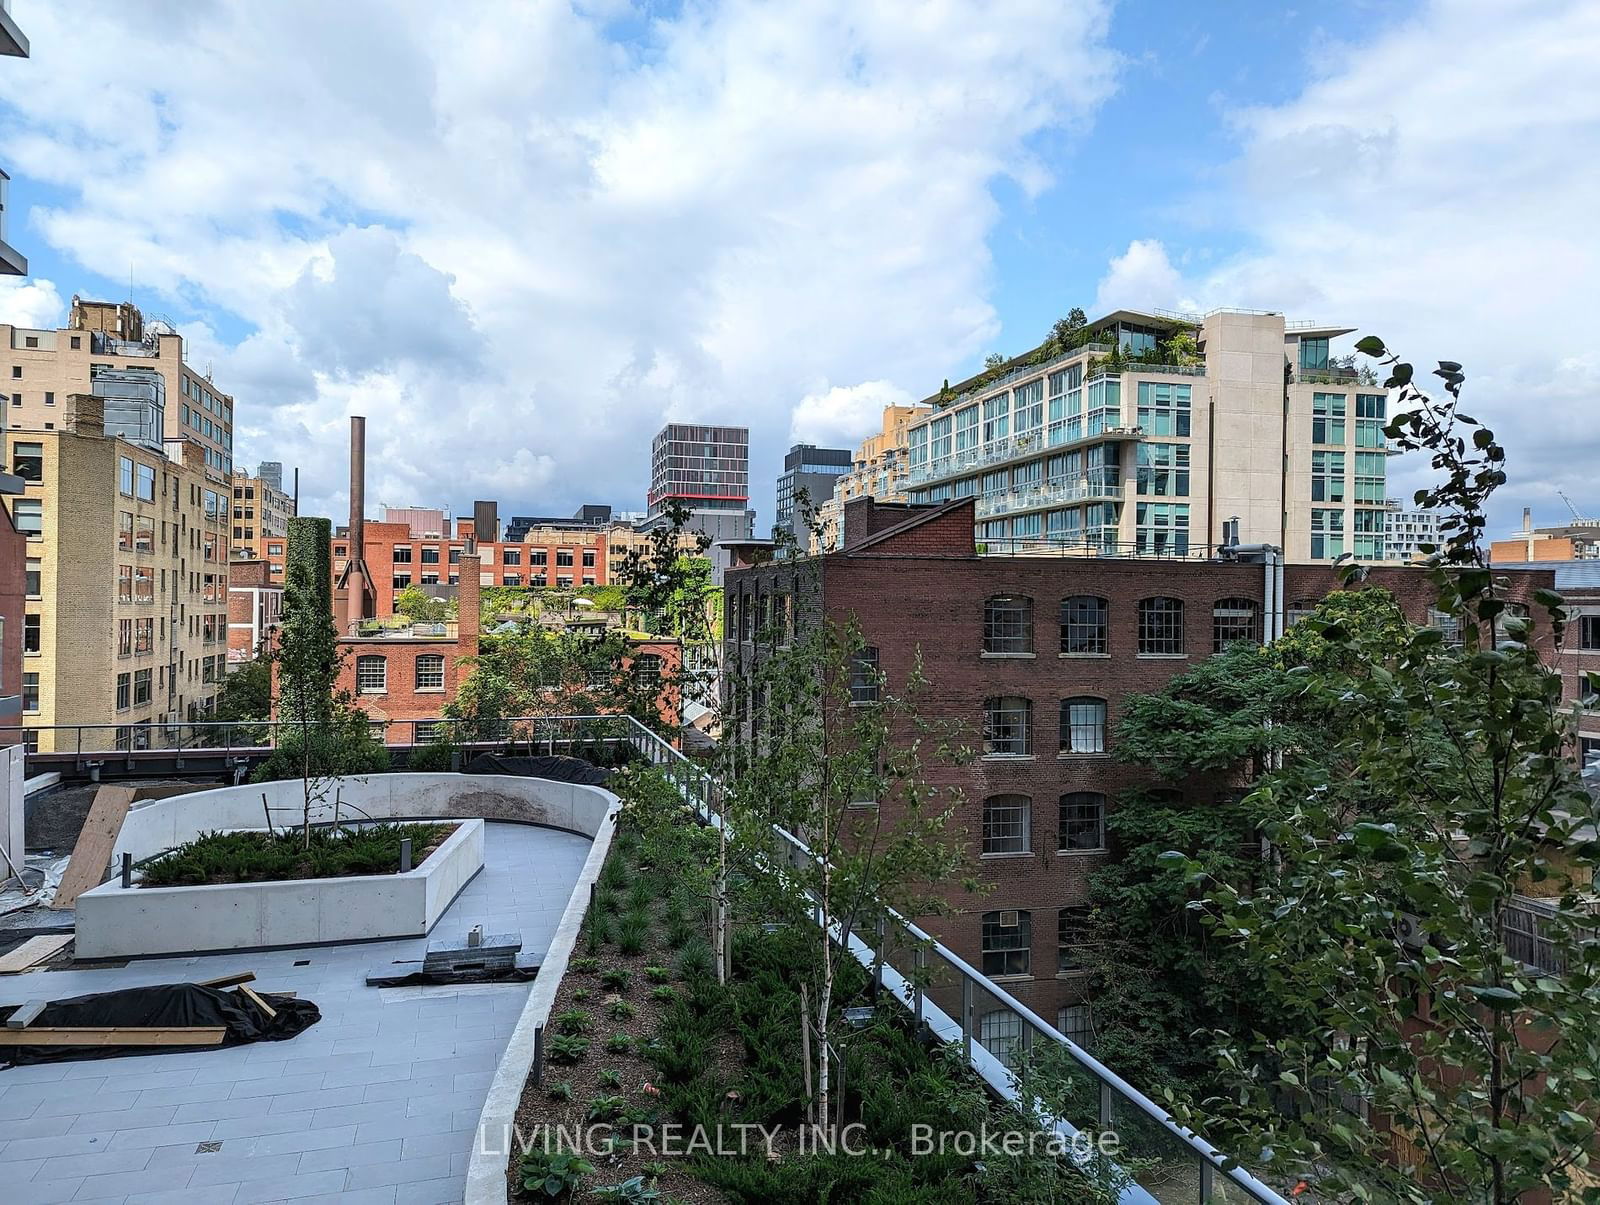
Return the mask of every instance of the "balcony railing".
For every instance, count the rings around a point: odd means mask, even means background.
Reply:
[[[1319,368],[1296,368],[1294,375],[1295,383],[1308,384],[1325,384],[1346,387],[1357,385],[1369,385],[1374,388],[1378,387],[1375,377],[1368,372],[1364,381],[1362,369],[1331,366]]]
[[[1066,420],[1054,420],[1046,428],[1008,437],[932,460],[925,465],[912,467],[905,476],[907,485],[925,484],[994,465],[1008,463],[1044,452],[1088,443],[1143,438],[1144,430],[1138,427],[1108,427],[1069,439],[1053,440],[1049,436],[1065,430]]]
[[[1062,504],[1094,500],[1120,500],[1124,495],[1124,485],[1111,480],[1091,478],[1066,482],[1046,482],[1038,486],[981,496],[976,503],[976,514],[981,517],[1022,512]]]
[[[1157,542],[1153,540],[1128,542],[1115,539],[1115,529],[1108,527],[1065,537],[988,537],[977,534],[977,555],[984,556],[1040,557],[1076,557],[1157,560],[1208,560],[1210,554],[1207,549],[1188,540]],[[1095,535],[1096,530],[1107,534]]]

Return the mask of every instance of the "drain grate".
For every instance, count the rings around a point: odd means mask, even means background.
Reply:
[[[199,1154],[208,1153],[215,1153],[219,1152],[223,1144],[221,1140],[215,1141],[203,1141],[197,1144],[195,1153]]]

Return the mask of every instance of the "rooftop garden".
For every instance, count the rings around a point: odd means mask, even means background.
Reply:
[[[141,869],[141,887],[195,886],[401,873],[403,841],[411,842],[411,866],[418,866],[454,832],[458,825],[446,823],[380,823],[350,827],[314,828],[309,831],[246,831],[206,833],[148,862]]]

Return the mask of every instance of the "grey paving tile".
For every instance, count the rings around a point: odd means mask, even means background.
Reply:
[[[231,1205],[237,1192],[237,1185],[207,1185],[196,1189],[192,1183],[188,1189],[129,1195],[122,1205]]]
[[[268,1078],[244,1080],[235,1084],[229,1098],[237,1098],[250,1096],[261,1097],[293,1094],[317,1090],[322,1087],[324,1078],[320,1073],[294,1076],[277,1076]]]
[[[9,1121],[25,1119],[32,1116],[37,1110],[41,1102],[39,1098],[30,1099],[22,1097],[9,1100],[0,1095],[0,1121]]]
[[[57,1156],[86,1155],[100,1152],[108,1148],[112,1134],[68,1134],[64,1128],[60,1133],[49,1136],[10,1139],[0,1154],[8,1161]]]
[[[275,1154],[353,1145],[357,1139],[357,1125],[348,1125],[307,1131],[294,1131],[263,1136],[254,1140],[252,1153],[260,1155]]]
[[[449,1074],[440,1073],[432,1075],[400,1080],[387,1081],[363,1086],[364,1100],[371,1101],[401,1099],[421,1095],[448,1093],[456,1089],[453,1081],[457,1078]],[[480,1096],[487,1095],[488,1079],[484,1079]]]
[[[370,1049],[358,1053],[332,1054],[291,1058],[283,1064],[285,1074],[304,1074],[319,1070],[327,1072],[364,1068],[370,1065],[372,1054]]]
[[[81,1177],[43,1182],[32,1182],[16,1185],[7,1187],[7,1201],[16,1205],[47,1205],[72,1200],[81,1182]]]
[[[170,1124],[177,1107],[168,1105],[146,1109],[136,1109],[129,1107],[103,1112],[86,1113],[76,1118],[68,1133],[98,1133],[114,1128],[119,1131],[142,1129]],[[85,1102],[92,1105],[98,1101]]]
[[[93,1199],[111,1196],[124,1197],[133,1193],[169,1191],[186,1187],[189,1179],[188,1170],[177,1167],[162,1167],[140,1171],[127,1171],[85,1176],[75,1196],[80,1199]]]
[[[331,1088],[360,1084],[364,1085],[372,1083],[412,1078],[412,1068],[421,1064],[391,1064],[345,1068],[329,1072],[323,1077],[321,1086]]]
[[[147,1149],[132,1149],[121,1151],[101,1151],[92,1154],[57,1156],[42,1160],[31,1178],[40,1182],[49,1180],[76,1179],[88,1176],[101,1176],[113,1173],[143,1171],[151,1160],[151,1151]],[[0,1165],[6,1174],[11,1174],[12,1164]]]
[[[394,1160],[351,1167],[347,1187],[351,1189],[385,1185],[402,1185],[407,1183],[449,1178],[451,1174],[451,1157],[447,1154],[436,1155]]]
[[[188,1143],[197,1143],[211,1139],[216,1123],[208,1121],[141,1129],[118,1130],[111,1138],[108,1148],[114,1150],[140,1148],[153,1148],[158,1146]]]
[[[365,1085],[351,1085],[343,1087],[318,1089],[313,1091],[271,1097],[267,1112],[273,1114],[288,1112],[313,1112],[317,1109],[364,1103]]]
[[[327,1194],[342,1194],[346,1173],[342,1168],[300,1176],[296,1175],[242,1182],[237,1187],[233,1205],[254,1205],[258,1203],[296,1200]]]
[[[228,1151],[228,1143],[224,1142],[223,1149],[217,1153],[198,1157],[188,1184],[193,1187],[287,1178],[298,1174],[299,1153],[294,1152],[272,1155],[255,1155],[241,1157]]]
[[[463,1150],[470,1151],[475,1135],[474,1129],[452,1132],[442,1132],[407,1136],[402,1139],[402,1159],[406,1160],[418,1157],[442,1153],[453,1154]]]
[[[310,1128],[312,1113],[308,1109],[271,1114],[259,1113],[255,1115],[220,1120],[216,1123],[212,1136],[213,1140],[226,1140],[239,1138],[256,1137],[285,1132],[301,1131]]]
[[[298,1205],[357,1205],[393,1205],[395,1198],[395,1189],[391,1186],[352,1190],[348,1188],[337,1194],[305,1198],[301,1198]]]
[[[320,1150],[303,1152],[299,1156],[298,1172],[305,1173],[342,1167],[349,1168],[363,1167],[368,1165],[399,1163],[401,1156],[401,1139],[397,1138],[360,1143],[347,1147],[328,1148]],[[372,1181],[376,1183],[387,1181]]]
[[[176,1106],[171,1120],[174,1124],[193,1121],[234,1119],[258,1115],[261,1111],[262,1098],[245,1097],[236,1099],[209,1099]],[[273,1101],[281,1098],[265,1098]]]
[[[453,1177],[397,1186],[394,1205],[452,1205],[464,1199],[462,1184],[458,1178]]]
[[[30,1064],[12,1068],[0,1073],[0,1085],[9,1088],[17,1085],[56,1082],[66,1078],[68,1069],[72,1064],[60,1063],[58,1064]],[[21,999],[10,1003],[24,1003]]]
[[[117,1092],[106,1090],[94,1092],[81,1096],[53,1096],[39,1101],[35,1116],[48,1116],[96,1114],[131,1110],[139,1095],[138,1091]],[[92,1128],[114,1128],[110,1124]]]
[[[71,1116],[35,1117],[7,1121],[0,1136],[0,1152],[4,1151],[6,1139],[14,1140],[27,1138],[46,1137],[67,1134],[75,1118]]]
[[[100,1091],[105,1083],[105,1076],[76,1078],[69,1083],[62,1077],[47,1080],[11,1079],[25,1072],[41,1069],[42,1065],[25,1065],[0,1073],[0,1100],[40,1100],[70,1096],[83,1097]],[[49,1069],[60,1071],[72,1064],[61,1064]]]
[[[197,1102],[223,1100],[229,1096],[232,1087],[227,1082],[205,1083],[198,1082],[180,1086],[146,1089],[139,1092],[135,1103],[138,1108],[164,1105],[190,1105]]]
[[[200,1067],[157,1070],[147,1065],[136,1071],[133,1066],[136,1062],[149,1062],[148,1058],[137,1060],[126,1060],[128,1067],[120,1066],[117,1059],[110,1063],[105,1087],[107,1092],[135,1091],[185,1085],[193,1083]]]

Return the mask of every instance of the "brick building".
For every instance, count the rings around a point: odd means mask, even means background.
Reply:
[[[283,595],[282,575],[273,573],[268,563],[260,560],[232,560],[229,566],[228,593],[228,640],[227,661],[230,669],[253,659],[276,630],[281,618]]]
[[[524,542],[482,541],[475,536],[473,519],[457,519],[454,537],[417,538],[407,523],[389,523],[367,520],[363,525],[365,562],[372,575],[371,588],[375,617],[393,616],[395,595],[413,584],[444,596],[461,583],[460,564],[474,550],[479,561],[478,582],[479,586],[543,586],[569,588],[610,584],[610,543],[606,529],[564,531],[534,528]],[[337,583],[350,552],[347,526],[333,540],[333,571]]]
[[[903,683],[918,655],[929,687],[920,702],[927,716],[958,721],[981,756],[961,767],[932,770],[932,783],[960,789],[971,856],[993,891],[980,899],[955,891],[952,914],[924,922],[964,958],[1001,981],[1030,1008],[1079,1034],[1086,986],[1073,949],[1090,876],[1107,858],[1105,811],[1122,791],[1151,782],[1143,771],[1113,759],[1114,735],[1128,695],[1156,690],[1228,643],[1286,627],[1338,586],[1337,570],[1327,565],[1283,565],[1280,590],[1271,567],[1237,560],[1159,560],[1104,556],[1009,556],[977,554],[972,499],[931,507],[884,505],[865,499],[847,503],[844,550],[813,559],[729,571],[725,579],[726,661],[733,668],[760,656],[761,616],[793,612],[797,625],[854,618],[890,686]],[[1368,583],[1391,590],[1415,621],[1428,622],[1431,590],[1422,571],[1394,567],[1371,569]],[[1192,798],[1208,799],[1229,788],[1227,782],[1196,778],[1180,788]],[[1517,588],[1526,592],[1550,584],[1550,575],[1529,573]],[[997,1014],[984,1026],[1015,1023]]]
[[[369,637],[344,635],[339,642],[343,658],[337,686],[353,695],[359,707],[376,723],[385,723],[385,739],[392,744],[433,739],[435,727],[419,721],[437,720],[445,706],[456,699],[459,684],[471,668],[462,662],[477,656],[479,647],[479,566],[477,554],[464,552],[455,566],[459,573],[460,623],[425,625]]]
[[[26,536],[14,525],[10,511],[0,504],[0,747],[20,742],[22,667],[21,655],[25,610]],[[25,484],[22,478],[8,471],[6,461],[0,458],[0,495],[16,496],[22,494]]]
[[[1600,703],[1586,684],[1586,674],[1600,675],[1600,558],[1518,562],[1507,564],[1495,563],[1496,571],[1515,576],[1534,575],[1545,585],[1545,573],[1553,577],[1554,589],[1563,596],[1568,622],[1564,639],[1555,661],[1563,676],[1563,697],[1572,707],[1576,727],[1577,755],[1585,765],[1600,766]]]

